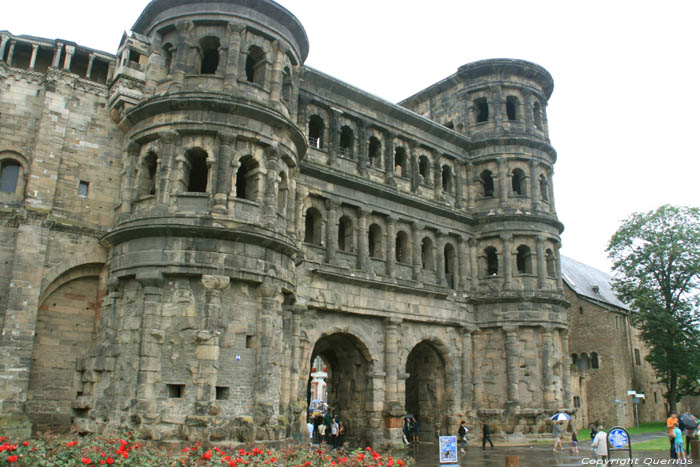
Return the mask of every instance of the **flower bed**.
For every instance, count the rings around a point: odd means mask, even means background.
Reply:
[[[173,467],[219,465],[233,467],[411,467],[413,459],[407,461],[378,453],[370,447],[356,451],[312,449],[307,446],[293,445],[283,449],[269,449],[261,445],[226,450],[216,447],[209,448],[199,443],[184,447],[180,452],[172,454],[161,448],[142,444],[132,436],[127,435],[121,438],[85,437],[73,440],[62,439],[54,437],[16,442],[5,437],[0,437],[0,464],[16,466],[67,466],[91,466],[95,467],[105,465],[151,467]]]

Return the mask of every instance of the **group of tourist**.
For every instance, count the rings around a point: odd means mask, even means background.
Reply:
[[[311,442],[315,444],[320,444],[325,443],[337,449],[343,445],[345,436],[347,434],[347,430],[342,421],[339,420],[337,416],[331,416],[327,411],[325,415],[318,414],[308,421],[307,425]]]
[[[416,417],[412,416],[405,416],[403,420],[402,433],[403,440],[406,445],[410,445],[417,446],[419,442],[420,429],[420,425]]]
[[[681,460],[685,460],[690,447],[690,443],[691,439],[695,439],[699,422],[697,418],[687,411],[679,417],[675,412],[667,419],[666,424],[668,429],[670,446],[669,452],[671,459]],[[684,445],[684,435],[685,437],[685,448]]]

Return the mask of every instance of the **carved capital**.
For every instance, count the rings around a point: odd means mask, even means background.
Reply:
[[[210,289],[223,290],[227,288],[230,283],[230,279],[228,276],[206,275],[202,275],[201,280],[202,283],[205,288]]]

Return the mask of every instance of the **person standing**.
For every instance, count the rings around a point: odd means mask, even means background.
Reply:
[[[410,419],[406,416],[403,421],[402,431],[403,439],[403,440],[406,445],[410,445]]]
[[[343,446],[345,434],[346,434],[346,429],[342,421],[339,422],[338,435],[338,446],[341,447]]]
[[[670,455],[672,459],[677,459],[674,443],[674,437],[675,439],[674,430],[675,426],[678,422],[678,417],[676,413],[672,413],[670,417],[666,420],[667,427],[669,431],[670,451]]]
[[[674,447],[676,455],[676,459],[679,460],[681,459],[685,461],[686,457],[684,450],[683,437],[677,421],[674,425],[673,435],[674,433]]]
[[[553,433],[554,441],[553,452],[557,452],[557,446],[559,450],[563,450],[561,442],[562,428],[562,423],[561,421],[557,421],[554,425],[552,435]]]
[[[603,430],[603,426],[599,425],[597,428],[597,432],[592,444],[597,456],[603,461],[607,461],[608,457],[607,437],[607,433]]]
[[[339,426],[337,421],[334,417],[331,422],[331,444],[333,448],[337,448],[338,446],[338,434]]]
[[[489,426],[486,422],[482,422],[482,449],[484,449],[487,441],[490,443],[491,448],[495,447],[490,437],[491,432]]]
[[[592,423],[590,424],[589,425],[591,442],[592,444],[597,433],[596,426],[596,425]],[[597,455],[595,447],[592,447],[594,460],[597,460]]]
[[[419,440],[420,428],[419,422],[415,416],[414,416],[411,421],[411,427],[410,431],[412,436],[412,440],[413,442],[416,446],[419,444]]]
[[[696,431],[698,426],[698,419],[688,411],[679,416],[679,427],[682,431],[685,438],[685,450],[686,454],[690,454],[690,441],[695,438]]]
[[[458,439],[459,443],[463,446],[460,451],[464,454],[466,451],[464,449],[468,447],[468,442],[467,438],[468,428],[466,427],[466,423],[463,419],[460,423],[458,430]]]
[[[572,450],[572,454],[577,454],[579,453],[578,442],[577,431],[574,429],[572,432],[572,438],[571,442]]]

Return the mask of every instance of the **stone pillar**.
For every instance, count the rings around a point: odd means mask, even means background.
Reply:
[[[501,238],[503,242],[503,272],[504,278],[503,287],[507,290],[511,288],[512,284],[512,265],[513,261],[512,248],[512,242],[513,236],[510,234],[502,234]]]
[[[387,239],[386,243],[387,247],[386,266],[386,275],[389,277],[394,277],[396,256],[396,218],[389,216],[387,219]]]
[[[557,293],[563,293],[563,286],[561,270],[561,256],[560,252],[561,244],[560,242],[554,242],[555,249],[556,267],[555,271],[557,282]]]
[[[163,287],[165,283],[163,276],[160,272],[154,271],[137,274],[135,279],[142,286],[143,300],[143,305],[141,313],[140,344],[136,396],[138,407],[135,411],[144,413],[148,416],[156,410],[156,399],[158,395],[158,385],[161,381],[161,357],[162,351],[161,347],[164,343],[164,332],[162,328],[162,301]]]
[[[130,213],[132,209],[133,198],[133,194],[135,190],[134,183],[134,179],[135,165],[138,158],[141,146],[137,142],[130,141],[127,145],[124,164],[124,168],[122,172],[121,201],[122,213]]]
[[[411,190],[411,192],[416,193],[418,190],[420,184],[419,167],[419,163],[418,158],[416,152],[416,142],[410,141],[407,146],[407,150],[409,151],[410,157]]]
[[[1,36],[0,39],[0,61],[2,61],[6,48],[7,45],[10,41],[9,37],[5,36]]]
[[[360,176],[366,176],[367,174],[368,153],[369,143],[368,139],[367,134],[366,124],[364,120],[358,120],[358,151],[357,164],[358,172]]]
[[[8,66],[12,66],[13,62],[15,48],[16,44],[16,40],[11,40],[10,42],[10,46],[8,54],[7,61]]]
[[[498,179],[499,177],[499,193],[500,203],[501,207],[505,206],[508,200],[508,179],[506,159],[500,157],[497,159],[499,171]]]
[[[73,46],[67,45],[65,46],[66,54],[63,65],[63,70],[69,71],[70,69],[72,58],[75,52],[75,47]]]
[[[266,149],[265,154],[265,167],[266,171],[265,176],[264,193],[262,213],[262,222],[264,226],[273,227],[276,220],[277,212],[277,200],[279,181],[278,169],[279,157],[277,150],[271,147]]]
[[[241,54],[241,32],[243,29],[240,24],[228,22],[227,25],[227,29],[229,40],[227,51],[228,55],[226,59],[226,64],[224,72],[224,92],[229,93],[238,87],[237,81],[239,70],[239,61]]]
[[[461,165],[456,158],[454,163],[455,171],[454,177],[455,181],[455,207],[460,210],[463,206],[462,197],[462,175],[463,169]]]
[[[472,188],[476,185],[476,178],[473,173],[474,169],[473,165],[471,161],[467,162],[465,167],[466,171],[466,194],[467,208],[470,209],[474,208],[474,197],[472,192]]]
[[[495,128],[498,130],[503,130],[503,110],[504,104],[500,86],[493,90],[491,98],[493,103],[494,111],[494,118]]]
[[[441,170],[441,157],[439,153],[435,152],[434,154],[433,171],[433,181],[434,195],[436,200],[439,200],[441,196],[442,185]]]
[[[540,196],[537,177],[537,165],[535,160],[531,159],[529,162],[530,180],[530,195],[532,206],[533,213],[539,209],[539,200]]]
[[[258,288],[261,306],[257,319],[256,346],[256,366],[254,386],[254,412],[253,416],[256,426],[276,425],[279,410],[280,390],[279,383],[281,374],[279,360],[282,349],[281,343],[282,327],[280,292],[280,287],[267,277]]]
[[[415,222],[412,223],[413,235],[413,280],[420,281],[422,280],[422,260],[421,237],[423,225]]]
[[[338,213],[339,205],[337,202],[330,200],[326,200],[327,218],[327,225],[326,232],[327,236],[326,245],[326,262],[333,265],[336,261],[336,254],[338,247]]]
[[[165,204],[169,204],[171,199],[172,178],[173,169],[175,162],[176,152],[180,138],[179,134],[173,131],[169,131],[160,134],[161,144],[161,153],[158,159],[159,162],[157,170],[158,185],[156,193],[159,201]]]
[[[281,101],[283,73],[283,64],[284,52],[279,40],[275,40],[272,42],[271,53],[272,60],[271,67],[270,90],[270,100],[275,103]]]
[[[387,318],[385,322],[385,390],[384,399],[387,410],[391,408],[392,403],[398,404],[398,386],[397,388],[399,366],[398,349],[398,342],[400,338],[400,330],[402,319]]]
[[[466,251],[465,242],[463,237],[460,234],[457,238],[457,257],[455,263],[456,263],[455,274],[455,288],[462,291],[467,290],[467,285],[466,278],[469,273],[468,270],[468,257]]]
[[[218,133],[219,144],[216,185],[214,193],[214,203],[213,212],[223,215],[228,212],[228,198],[231,192],[236,187],[231,185],[232,179],[232,162],[234,158],[234,146],[236,139],[235,135],[228,133]]]
[[[524,105],[525,109],[524,113],[524,117],[526,126],[526,130],[529,135],[534,134],[534,125],[532,109],[533,105],[532,100],[533,96],[529,93],[524,96]],[[533,199],[536,192],[537,191],[533,191]]]
[[[341,111],[335,108],[331,108],[329,113],[330,117],[329,128],[330,136],[329,134],[328,155],[327,164],[333,166],[335,165],[336,160],[340,145],[340,119]]]
[[[556,213],[556,209],[554,193],[553,178],[554,172],[551,168],[547,175],[549,188],[550,208],[550,212],[554,214]]]
[[[572,404],[571,381],[569,358],[569,329],[560,329],[561,349],[561,355],[562,359],[561,363],[562,369],[562,375],[563,395],[564,401],[563,399],[564,408],[569,408]]]
[[[473,326],[463,326],[462,329],[462,410],[465,414],[472,410],[474,390],[473,381],[473,359],[472,334],[475,329]]]
[[[304,186],[299,186],[296,192],[295,205],[295,235],[297,242],[298,246],[300,247],[303,240],[303,226],[304,206],[308,195],[308,191]]]
[[[543,378],[542,382],[543,392],[543,404],[546,409],[556,409],[558,403],[557,396],[554,392],[556,386],[554,380],[552,368],[554,362],[552,362],[552,330],[548,327],[544,327],[542,331],[542,356]]]
[[[537,266],[538,287],[540,290],[545,288],[546,280],[546,262],[544,248],[544,236],[540,235],[536,235],[536,244]]]
[[[368,233],[368,219],[370,212],[364,209],[360,209],[360,216],[358,222],[358,254],[357,259],[358,263],[357,268],[368,273],[369,270],[369,256]]]
[[[196,399],[200,407],[207,407],[215,401],[220,347],[219,337],[225,328],[221,308],[223,292],[230,285],[230,278],[226,276],[202,275],[201,282],[204,287],[204,294],[203,319],[200,330],[195,333],[195,345],[196,373],[192,376],[196,386]]]
[[[519,399],[519,358],[520,352],[518,346],[518,326],[504,326],[503,329],[505,335],[506,359],[507,381],[507,400],[508,408],[513,409],[518,408],[520,404]]]
[[[471,283],[471,290],[474,291],[478,290],[479,282],[479,274],[477,256],[477,241],[473,238],[468,239],[470,255]]]
[[[297,304],[292,309],[292,333],[290,346],[291,348],[291,361],[290,384],[290,392],[288,398],[292,403],[302,400],[300,389],[302,385],[300,374],[301,342],[300,343],[302,328],[302,318],[307,308],[306,306]],[[305,377],[303,383],[305,388],[306,379]]]
[[[290,169],[288,180],[287,209],[285,218],[286,222],[286,232],[289,237],[293,239],[296,239],[295,220],[296,196],[296,182],[291,176],[292,172]]]
[[[438,231],[436,234],[435,250],[436,250],[434,255],[435,259],[436,279],[437,284],[443,286],[446,284],[445,271],[445,262],[446,260],[444,252],[445,240],[445,233]]]
[[[56,45],[53,58],[52,65],[53,68],[59,68],[60,66],[60,59],[61,53],[63,49],[64,44],[60,42],[57,42]],[[119,58],[116,59],[119,60]]]
[[[385,175],[385,181],[388,185],[393,186],[395,182],[394,179],[394,142],[395,134],[388,131],[385,135],[385,140],[386,144],[385,151],[385,161],[384,165]]]
[[[37,44],[32,44],[32,52],[30,60],[29,69],[34,70],[37,56],[38,48],[39,50],[39,45]],[[92,54],[91,57],[92,59]]]
[[[90,54],[89,57],[89,61],[87,70],[86,74],[86,78],[89,79],[90,79],[94,62],[95,56],[94,54]]]

